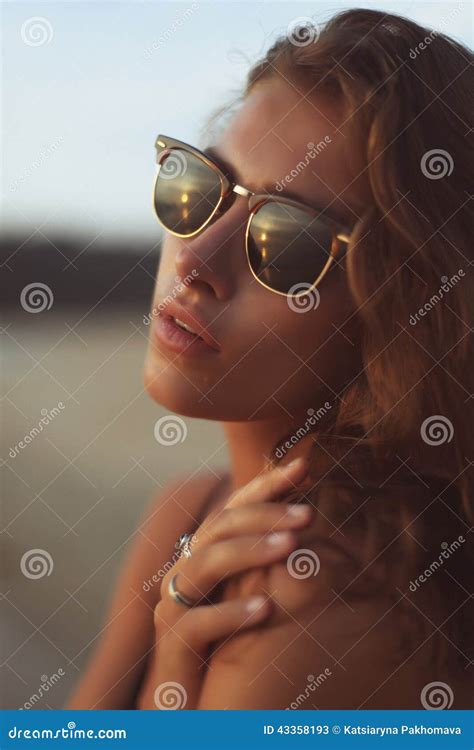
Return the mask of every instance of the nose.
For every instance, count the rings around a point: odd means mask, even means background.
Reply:
[[[241,274],[246,267],[245,252],[245,229],[248,217],[247,201],[241,196],[235,198],[230,208],[215,215],[210,223],[198,234],[190,238],[175,238],[179,244],[175,257],[175,268],[181,279],[190,278],[195,291],[197,286],[202,285],[220,301],[227,301],[233,296]]]

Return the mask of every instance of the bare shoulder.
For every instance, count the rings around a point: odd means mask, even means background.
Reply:
[[[245,709],[312,708],[344,709],[421,708],[421,696],[427,685],[436,681],[446,683],[448,695],[454,694],[454,708],[467,708],[470,704],[468,684],[460,669],[445,666],[439,671],[436,666],[434,628],[418,628],[416,615],[400,592],[383,585],[371,590],[369,578],[357,550],[357,539],[339,536],[316,514],[313,523],[300,535],[297,548],[284,561],[232,579],[224,593],[224,598],[244,597],[262,592],[273,600],[272,616],[261,626],[238,633],[217,645],[212,657],[215,685],[210,679],[203,692],[201,707]],[[226,692],[220,689],[232,677],[233,692]]]
[[[176,542],[181,534],[193,531],[199,524],[202,512],[214,490],[221,481],[221,475],[210,470],[182,475],[170,482],[153,496],[145,508],[134,532],[134,538],[129,547],[119,578],[115,594],[115,601],[111,608],[121,608],[132,595],[137,596],[149,607],[153,608],[158,601],[161,581],[168,566],[174,562],[174,557],[177,553]]]
[[[113,709],[130,708],[146,667],[146,661],[154,642],[153,610],[159,598],[161,582],[177,551],[175,545],[177,539],[181,534],[194,529],[210,494],[220,481],[218,472],[205,471],[182,475],[155,494],[145,508],[130,541],[115,584],[110,595],[110,599],[101,629],[95,640],[94,647],[86,667],[65,708],[84,709]]]
[[[149,544],[142,544],[149,549],[151,554],[153,546],[158,557],[162,557],[164,551],[172,552],[177,539],[181,534],[194,530],[201,522],[209,501],[214,495],[216,490],[224,477],[224,473],[210,470],[187,474],[179,477],[168,484],[151,499],[143,514],[137,528],[137,534]]]

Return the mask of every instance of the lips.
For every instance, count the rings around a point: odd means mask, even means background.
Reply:
[[[220,351],[220,347],[219,343],[209,331],[207,326],[202,317],[198,316],[195,312],[192,313],[175,302],[166,306],[166,310],[160,313],[160,317],[164,319],[168,318],[168,322],[172,322],[176,327],[189,335],[194,336],[197,342],[200,340],[215,351]]]

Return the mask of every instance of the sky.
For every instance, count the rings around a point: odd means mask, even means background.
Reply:
[[[151,193],[155,167],[154,140],[160,132],[197,145],[208,115],[240,93],[248,67],[262,55],[277,35],[284,34],[291,20],[308,16],[320,24],[342,9],[361,7],[392,11],[444,32],[472,47],[473,12],[470,0],[447,2],[337,3],[252,0],[199,2],[142,2],[90,1],[30,2],[1,0],[2,23],[2,222],[5,228],[29,234],[39,230],[50,235],[59,230],[79,231],[93,239],[158,238],[160,232],[151,208]]]

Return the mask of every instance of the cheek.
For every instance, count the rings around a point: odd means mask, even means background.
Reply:
[[[318,355],[322,351],[329,350],[334,354],[345,349],[344,341],[353,348],[358,348],[359,344],[356,332],[357,328],[355,307],[342,270],[337,270],[334,274],[323,281],[320,288],[305,296],[294,299],[273,296],[265,300],[265,305],[261,306],[259,318],[267,329],[271,329],[275,337],[283,347],[293,352],[294,356],[307,360]]]
[[[360,347],[352,300],[342,278],[337,281],[335,277],[319,294],[296,303],[279,296],[253,289],[252,296],[242,308],[240,319],[241,342],[232,355],[233,360],[222,383],[214,391],[214,398],[229,396],[245,410],[246,418],[275,417],[285,413],[293,416],[310,408],[317,408],[327,400],[332,401],[360,369]]]
[[[304,302],[286,304],[279,317],[273,317],[273,325],[268,324],[269,334],[267,345],[261,349],[260,369],[268,373],[266,383],[269,393],[278,390],[277,398],[291,411],[316,405],[327,398],[334,398],[359,370],[361,365],[360,344],[353,304],[344,287],[332,290],[338,294],[321,294],[319,298],[308,299]]]

